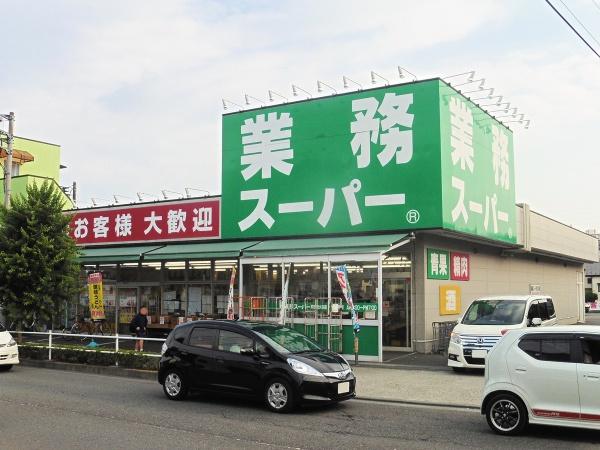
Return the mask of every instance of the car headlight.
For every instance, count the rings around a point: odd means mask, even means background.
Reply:
[[[457,333],[452,332],[450,337],[450,341],[452,342],[460,345],[461,343],[460,335]]]
[[[294,371],[301,374],[321,377],[325,376],[320,372],[311,366],[300,361],[292,358],[288,358],[287,361]]]
[[[9,347],[18,345],[17,344],[17,342],[12,338],[11,338],[7,345]]]
[[[348,367],[351,371],[352,369],[348,361],[343,356],[339,355],[344,362]]]
[[[161,356],[163,356],[167,350],[168,348],[167,344],[166,343],[165,341],[162,345],[161,350]]]

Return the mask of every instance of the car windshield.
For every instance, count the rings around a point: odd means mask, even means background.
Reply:
[[[300,353],[316,351],[322,351],[323,349],[318,343],[306,336],[294,330],[285,327],[267,326],[257,326],[252,328],[257,334],[280,353]]]
[[[523,321],[526,303],[525,301],[515,300],[478,300],[473,302],[467,311],[462,321],[464,325],[513,325],[521,323]]]

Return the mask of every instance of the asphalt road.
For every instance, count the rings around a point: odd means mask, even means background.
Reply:
[[[268,412],[259,403],[202,396],[194,397],[184,402],[173,402],[164,398],[160,385],[155,382],[27,367],[15,367],[10,373],[0,373],[0,449],[107,449],[216,448],[407,448],[414,449],[457,448],[563,448],[567,449],[596,448],[600,440],[600,432],[539,427],[531,429],[527,435],[517,438],[505,438],[493,435],[478,412],[468,410],[405,406],[393,404],[364,402],[355,400],[340,405],[302,410],[290,415],[279,415]]]

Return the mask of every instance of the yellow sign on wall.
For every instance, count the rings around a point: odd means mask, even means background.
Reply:
[[[105,319],[103,296],[102,274],[98,272],[96,273],[92,273],[88,275],[89,302],[90,314],[92,320],[101,320]]]
[[[461,310],[461,293],[460,286],[456,285],[441,285],[439,289],[440,289],[439,304],[439,311],[440,315],[455,315],[460,314]]]

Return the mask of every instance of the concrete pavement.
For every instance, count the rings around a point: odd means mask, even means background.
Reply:
[[[484,382],[483,372],[472,372],[457,374],[451,371],[409,370],[396,370],[384,368],[360,367],[353,368],[358,379],[357,384],[357,398],[412,403],[416,403],[479,408]]]

